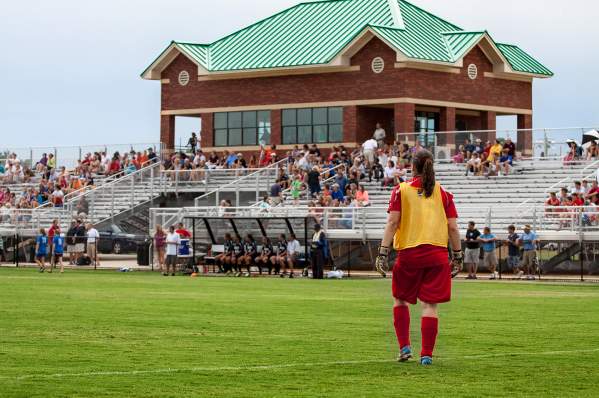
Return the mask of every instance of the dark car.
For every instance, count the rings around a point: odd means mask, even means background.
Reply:
[[[136,253],[138,244],[144,242],[145,236],[128,233],[116,224],[111,224],[99,230],[100,236],[98,250],[102,253],[113,253],[115,254]]]

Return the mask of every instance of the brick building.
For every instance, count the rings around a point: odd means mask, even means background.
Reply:
[[[326,0],[301,3],[210,44],[172,42],[142,74],[142,78],[161,81],[161,140],[168,147],[174,147],[175,116],[195,116],[201,118],[201,145],[206,150],[256,151],[260,144],[276,144],[279,149],[291,149],[293,145],[314,142],[325,148],[341,143],[352,148],[370,137],[377,122],[383,124],[390,142],[398,132],[402,140],[427,139],[435,131],[494,130],[497,115],[517,115],[518,129],[532,129],[532,79],[552,77],[552,72],[516,45],[496,43],[487,31],[466,31],[403,0]],[[527,153],[532,150],[532,133],[518,132],[518,150]],[[438,136],[437,144],[451,149],[462,137],[452,134]]]

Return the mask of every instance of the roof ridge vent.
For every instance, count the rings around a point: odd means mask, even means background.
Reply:
[[[401,9],[399,4],[399,0],[387,0],[393,19],[393,28],[401,29],[405,29],[405,27],[402,15]]]

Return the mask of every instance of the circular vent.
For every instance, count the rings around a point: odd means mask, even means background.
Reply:
[[[468,67],[468,76],[471,80],[475,80],[477,78],[478,74],[478,69],[476,65],[474,64],[470,64]]]
[[[186,71],[182,71],[179,73],[178,80],[178,81],[181,86],[185,86],[189,83],[190,79],[189,73]]]
[[[385,65],[383,58],[379,57],[377,57],[372,60],[371,68],[372,66],[372,71],[377,74],[378,74],[384,71]]]

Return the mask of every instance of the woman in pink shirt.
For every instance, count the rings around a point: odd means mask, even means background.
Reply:
[[[370,206],[368,192],[365,190],[364,185],[360,185],[358,190],[356,194],[356,200],[358,204],[359,207],[365,207]]]

